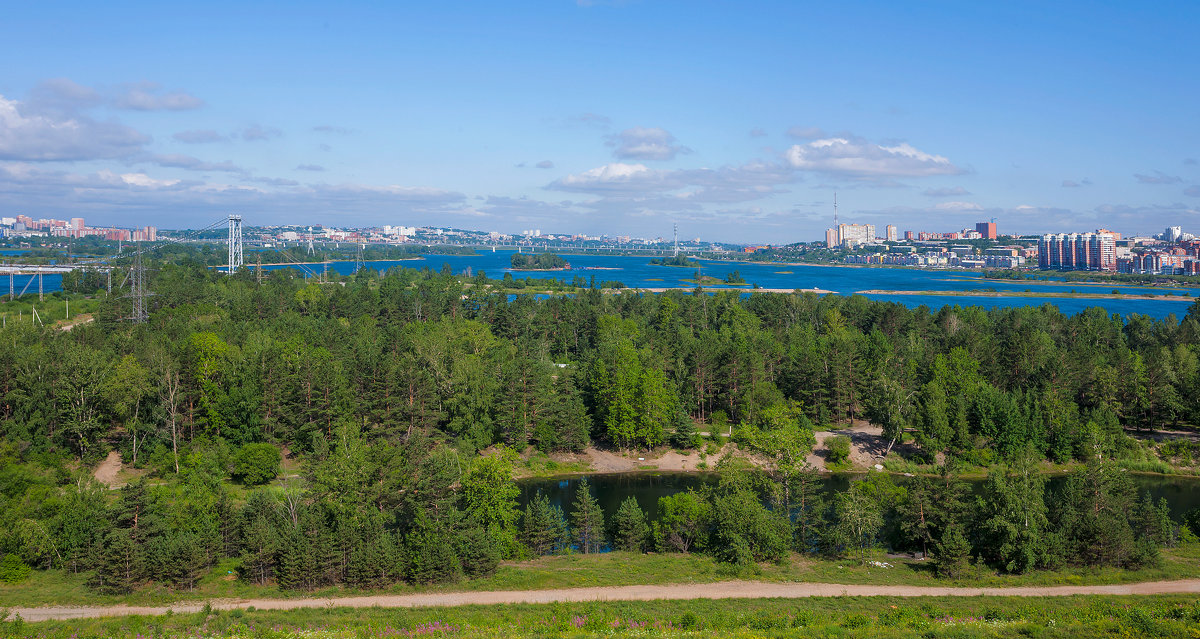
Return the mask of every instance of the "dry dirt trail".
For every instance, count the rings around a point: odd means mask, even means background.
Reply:
[[[100,482],[110,487],[115,487],[117,477],[122,465],[122,459],[120,455],[117,451],[110,451],[105,459],[96,468],[93,473],[95,479]]]
[[[645,585],[514,591],[451,592],[333,598],[224,600],[210,602],[213,609],[249,608],[283,610],[303,608],[352,607],[402,608],[500,604],[540,604],[561,602],[754,598],[791,598],[857,596],[919,597],[924,596],[1010,596],[1031,597],[1085,595],[1136,595],[1200,593],[1200,579],[1091,586],[999,587],[926,587],[808,583],[774,583],[737,581],[697,584]],[[202,610],[202,603],[182,603],[174,606],[146,607],[130,606],[9,608],[10,614],[20,614],[25,621],[35,621],[134,615],[161,615],[170,610],[176,613],[188,613]]]

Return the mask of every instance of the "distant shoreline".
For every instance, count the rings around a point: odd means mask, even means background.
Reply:
[[[1105,294],[1095,293],[1077,293],[1050,291],[1033,292],[1017,291],[974,291],[970,290],[956,291],[902,290],[886,290],[872,289],[853,292],[860,295],[916,295],[942,297],[978,297],[1051,298],[1105,299],[1116,300],[1161,301],[1192,302],[1194,298],[1169,295]]]

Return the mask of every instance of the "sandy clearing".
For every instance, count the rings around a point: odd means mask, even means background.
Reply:
[[[110,451],[106,457],[96,468],[93,473],[94,478],[98,481],[108,486],[113,487],[116,483],[117,477],[121,469],[122,461],[120,454],[116,451]]]
[[[826,459],[828,448],[826,441],[835,436],[847,436],[851,439],[850,458],[851,464],[854,468],[861,469],[869,468],[882,462],[889,442],[882,437],[882,428],[861,420],[855,420],[850,426],[833,430],[813,432],[816,443],[813,450],[806,458],[809,465],[819,470],[827,470]]]
[[[608,473],[628,472],[644,470],[679,471],[693,471],[700,470],[700,464],[706,460],[701,458],[700,451],[695,450],[685,455],[673,449],[668,449],[664,452],[640,452],[622,453],[589,447],[579,454],[573,455],[568,458],[564,457],[564,461],[584,461],[590,464],[591,472]],[[736,450],[736,446],[727,443],[717,454],[707,456],[707,462],[711,466],[724,454],[732,449]]]
[[[1088,586],[1000,587],[929,587],[811,583],[773,583],[738,581],[697,584],[645,585],[516,591],[456,592],[328,598],[290,599],[249,599],[212,601],[212,609],[226,610],[253,606],[258,609],[282,610],[335,607],[363,608],[368,607],[401,608],[507,604],[542,604],[564,602],[682,600],[750,598],[794,598],[856,596],[924,597],[929,596],[1006,596],[1029,597],[1085,595],[1138,595],[1200,593],[1200,579]],[[10,613],[19,614],[27,621],[36,621],[135,615],[161,615],[171,611],[175,613],[193,613],[203,609],[203,604],[194,602],[169,606],[53,607],[11,608]]]

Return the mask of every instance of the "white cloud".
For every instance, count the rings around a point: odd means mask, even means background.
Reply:
[[[760,200],[785,191],[779,186],[799,180],[796,172],[787,165],[752,160],[746,164],[709,169],[655,170],[640,164],[614,163],[563,177],[548,185],[546,189],[593,194],[602,199],[587,203],[588,207],[603,210],[618,208],[643,215],[653,215],[657,211],[697,210],[707,204],[736,203]]]
[[[576,174],[568,175],[552,183],[547,187],[556,190],[595,193],[643,193],[649,191],[659,191],[671,188],[678,188],[679,184],[672,186],[666,183],[668,172],[653,170],[642,164],[612,163]]]
[[[308,171],[317,172],[322,172],[326,170],[324,166],[313,164],[301,164],[296,167],[296,170]]]
[[[608,145],[616,147],[614,151],[614,156],[620,159],[649,160],[671,160],[678,154],[686,154],[692,151],[687,147],[677,144],[674,136],[664,129],[658,128],[634,127],[622,131],[609,137]]]
[[[962,174],[964,170],[952,164],[947,158],[921,151],[905,143],[888,146],[874,144],[858,138],[825,138],[801,145],[794,145],[786,153],[786,157],[793,167],[802,170],[819,172],[861,179],[874,179],[894,177],[919,177]]]
[[[69,115],[62,113],[37,113],[18,102],[0,97],[0,159],[40,161],[104,159],[128,157],[140,151],[151,139],[136,130],[113,121],[99,122],[79,114]]]
[[[151,178],[144,173],[126,173],[119,175],[121,181],[128,185],[137,187],[150,188],[162,188],[174,186],[180,183],[180,180],[174,179],[163,180]],[[107,177],[111,178],[114,174],[108,171],[99,171],[100,177]]]

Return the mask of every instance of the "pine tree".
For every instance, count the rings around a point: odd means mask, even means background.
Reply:
[[[591,493],[589,482],[585,479],[580,482],[571,522],[574,533],[574,539],[580,552],[587,554],[599,552],[605,546],[605,518],[597,500]]]
[[[963,575],[967,567],[971,549],[970,543],[959,526],[951,526],[944,531],[941,538],[936,544],[933,558],[936,572],[939,577],[950,578],[955,578]]]
[[[142,548],[136,544],[127,530],[113,530],[108,533],[101,545],[91,585],[102,592],[114,594],[124,594],[132,591],[135,586],[144,579],[145,559]]]
[[[461,565],[450,535],[447,531],[439,530],[426,517],[421,517],[410,532],[406,535],[404,545],[405,575],[408,582],[421,584],[451,582],[461,577]]]
[[[634,497],[630,496],[622,503],[614,517],[614,527],[613,536],[614,544],[618,549],[630,552],[643,552],[646,547],[650,531],[645,514]]]
[[[310,586],[308,570],[308,561],[310,550],[308,541],[300,530],[291,530],[283,538],[278,552],[276,576],[277,583],[281,589],[288,590],[304,589]]]
[[[561,551],[567,544],[568,531],[565,518],[560,507],[549,504],[549,499],[539,490],[527,505],[523,514],[520,538],[534,555],[546,555]]]

